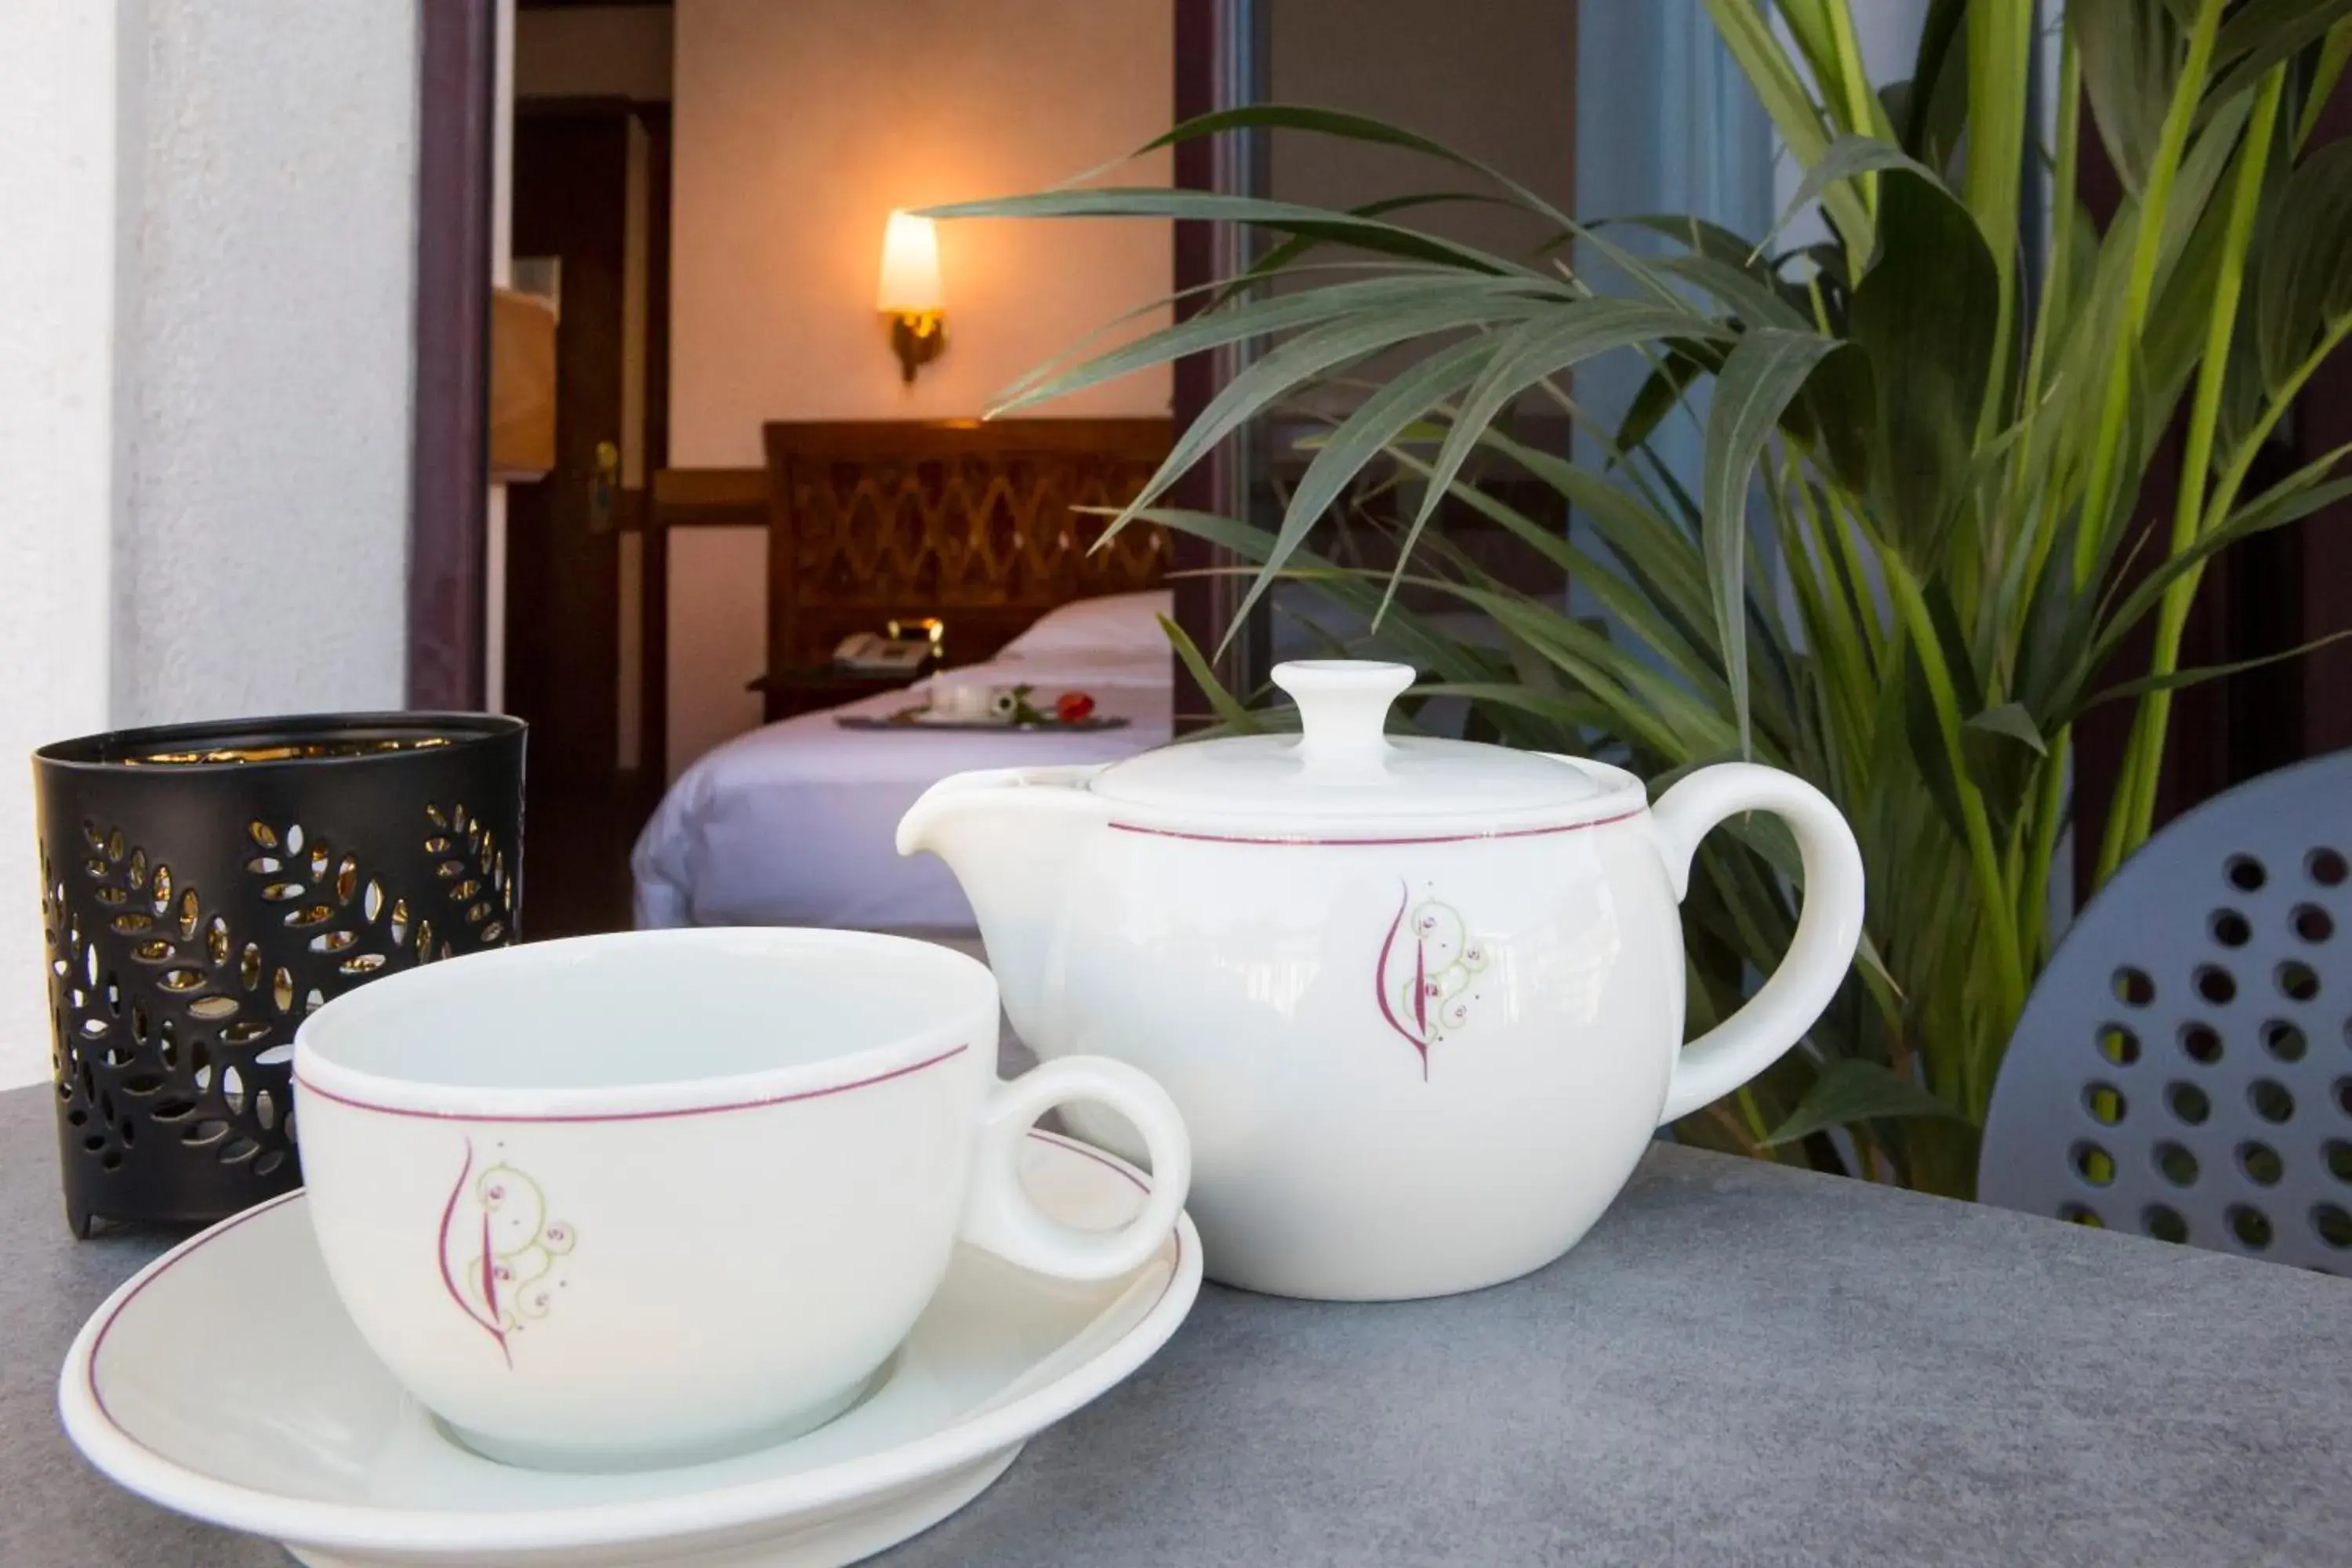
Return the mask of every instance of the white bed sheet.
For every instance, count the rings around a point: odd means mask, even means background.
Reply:
[[[840,713],[888,713],[909,705],[908,693],[893,692],[772,724],[738,737],[698,759],[675,782],[642,833],[632,855],[638,927],[740,924],[970,930],[974,919],[955,879],[934,856],[898,857],[894,842],[898,821],[925,788],[950,773],[984,768],[1108,763],[1170,741],[1171,700],[1167,654],[1147,658],[1056,656],[953,671],[958,682],[1034,683],[1042,699],[1076,688],[1095,696],[1100,712],[1129,719],[1127,728],[1067,734],[845,731],[834,722]]]

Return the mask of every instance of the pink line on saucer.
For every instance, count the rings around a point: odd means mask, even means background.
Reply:
[[[1280,836],[1265,837],[1228,836],[1160,828],[1117,821],[1107,825],[1113,830],[1138,835],[1195,842],[1276,847],[1398,847],[1505,840],[1570,833],[1626,821],[1642,814],[1643,807],[1612,816],[1576,823],[1523,829],[1421,837],[1356,838],[1333,838]]]
[[[868,1078],[824,1088],[717,1105],[637,1111],[532,1114],[500,1114],[428,1110],[383,1105],[331,1092],[296,1073],[294,1079],[306,1093],[351,1108],[414,1119],[476,1122],[543,1124],[551,1123],[585,1124],[674,1119],[761,1108],[828,1097],[903,1078],[965,1054],[971,1047],[961,1045],[923,1060]]]
[[[299,1187],[245,1210],[191,1241],[184,1250],[143,1279],[109,1311],[95,1338],[85,1368],[85,1382],[91,1400],[102,1417],[119,1433],[150,1453],[156,1452],[123,1427],[108,1407],[99,1384],[97,1368],[107,1339],[119,1319],[146,1289],[195,1252],[254,1219],[305,1195],[305,1190]]]

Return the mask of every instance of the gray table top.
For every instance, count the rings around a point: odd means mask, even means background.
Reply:
[[[1538,1276],[1465,1298],[1369,1308],[1287,1301],[1206,1288],[1187,1325],[1136,1377],[1031,1444],[1005,1478],[959,1515],[881,1560],[890,1564],[2313,1564],[2352,1561],[2352,1283],[2329,1278],[1662,1145],[1585,1244]],[[274,1546],[178,1519],[110,1486],[69,1449],[54,1415],[54,1376],[74,1331],[110,1289],[165,1245],[162,1236],[72,1241],[60,1215],[46,1090],[0,1094],[0,1563],[14,1568],[282,1564]]]

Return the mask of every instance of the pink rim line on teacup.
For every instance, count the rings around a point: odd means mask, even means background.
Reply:
[[[389,975],[302,1020],[297,1034],[293,1077],[298,1090],[354,1109],[431,1120],[490,1123],[592,1123],[714,1114],[814,1099],[887,1082],[944,1063],[973,1047],[944,1029],[808,1061],[791,1062],[709,1077],[551,1087],[478,1083],[451,1085],[352,1065],[315,1049],[320,1026],[327,1020],[388,1011],[436,978],[438,964]],[[583,954],[600,947],[694,949],[723,935],[772,935],[766,928],[709,928],[678,931],[620,932],[513,947],[454,961],[480,973],[491,967],[524,975],[561,961],[551,950]],[[795,930],[794,945],[854,952],[899,940],[873,933]]]
[[[838,1084],[704,1105],[691,1105],[658,1110],[572,1112],[520,1110],[495,1112],[431,1110],[381,1103],[327,1089],[302,1073],[295,1074],[295,1081],[302,1090],[354,1109],[425,1120],[504,1123],[544,1123],[583,1124],[633,1121],[727,1113],[829,1097],[900,1079],[959,1057],[973,1047],[968,1044],[956,1046],[912,1063]]]

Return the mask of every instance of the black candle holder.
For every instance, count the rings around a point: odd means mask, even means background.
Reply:
[[[35,753],[62,1178],[68,1224],[85,1237],[99,1220],[206,1224],[300,1184],[289,1067],[294,1032],[303,1016],[336,994],[381,974],[516,941],[520,915],[523,723],[483,714],[411,713],[311,716],[142,729],[59,742]]]

